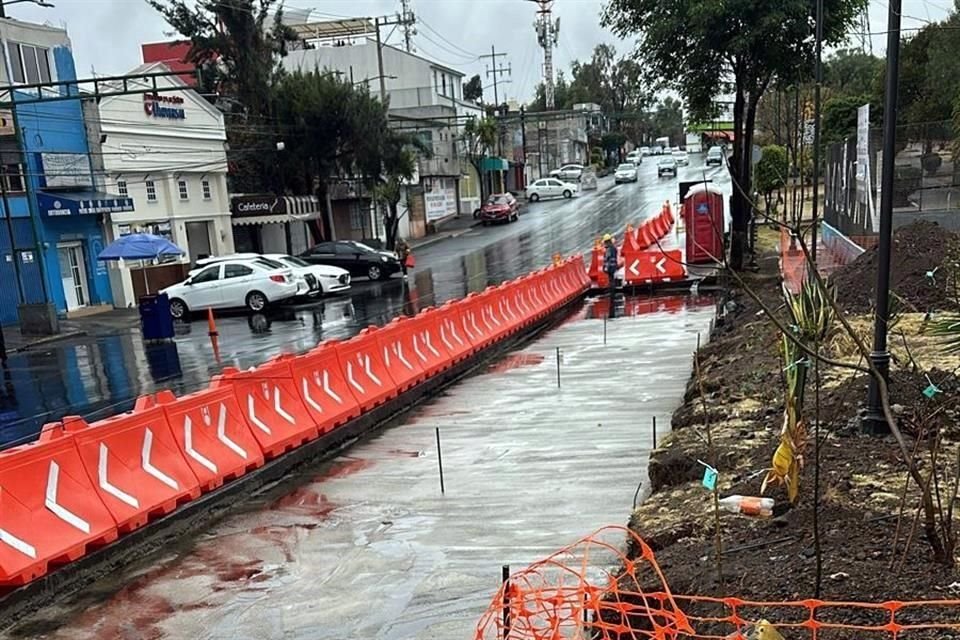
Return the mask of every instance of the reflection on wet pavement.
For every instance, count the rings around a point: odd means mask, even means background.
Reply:
[[[19,636],[80,640],[96,638],[325,639],[385,638],[390,639],[467,638],[498,586],[501,564],[525,565],[609,522],[621,522],[645,473],[653,415],[664,428],[683,394],[698,333],[709,331],[713,308],[710,298],[664,297],[617,301],[615,319],[603,322],[605,298],[592,301],[536,342],[458,384],[415,411],[402,425],[386,430],[318,468],[302,470],[285,495],[263,497],[215,527],[195,543],[147,568],[106,581],[72,608],[43,612],[18,631]],[[434,428],[442,433],[446,494],[440,495]],[[560,348],[561,387],[556,386],[556,349]]]

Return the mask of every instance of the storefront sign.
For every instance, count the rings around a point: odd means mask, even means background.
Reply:
[[[153,94],[148,93],[143,95],[144,111],[147,115],[152,117],[179,120],[185,119],[184,100],[181,96],[154,93]]]
[[[446,193],[440,190],[424,193],[426,219],[427,223],[444,218],[448,215],[447,210],[447,200]]]
[[[37,192],[37,201],[40,212],[49,217],[56,217],[76,215],[91,215],[109,213],[129,212],[134,211],[133,199],[127,197],[113,196],[109,194],[97,192],[57,193]]]
[[[231,214],[235,217],[255,216],[272,215],[272,214],[281,215],[286,213],[286,203],[284,199],[272,194],[255,194],[253,195],[232,196],[231,201]]]
[[[40,153],[47,188],[88,188],[92,186],[92,178],[90,164],[86,154],[74,153]]]

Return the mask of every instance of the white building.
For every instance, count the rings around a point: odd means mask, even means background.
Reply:
[[[87,104],[88,128],[91,150],[101,160],[106,190],[133,198],[134,211],[107,214],[104,220],[107,242],[129,233],[144,232],[165,236],[186,252],[182,262],[193,262],[200,257],[234,252],[227,184],[226,136],[223,115],[176,76],[156,78],[157,87],[174,87],[173,91],[103,98],[91,119],[92,103]],[[132,279],[131,269],[139,264],[122,264],[111,267],[111,283],[116,307],[133,305],[142,292],[142,272]],[[158,287],[166,281],[179,277],[179,272],[169,269],[151,270],[151,288]],[[132,74],[170,71],[162,62],[139,66]]]
[[[463,73],[419,55],[388,45],[381,45],[384,96],[389,102],[389,113],[393,126],[418,132],[433,149],[432,157],[419,160],[419,184],[410,187],[411,210],[401,217],[400,236],[417,238],[429,233],[430,225],[457,215],[469,214],[480,205],[479,181],[469,162],[463,162],[457,150],[457,136],[467,115],[483,116],[479,105],[462,100]],[[356,84],[366,83],[372,95],[380,95],[381,74],[376,43],[368,20],[356,20],[349,23],[313,23],[294,27],[303,40],[314,47],[291,51],[282,61],[288,71],[331,71]],[[407,211],[403,201],[400,209]]]

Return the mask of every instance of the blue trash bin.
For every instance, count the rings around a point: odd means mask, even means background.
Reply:
[[[174,325],[170,310],[169,299],[166,294],[140,296],[138,303],[141,322],[142,335],[145,340],[150,341],[173,339],[174,333]]]

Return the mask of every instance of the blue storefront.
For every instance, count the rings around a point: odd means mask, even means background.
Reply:
[[[95,259],[105,243],[103,222],[108,213],[134,210],[131,198],[97,192],[81,102],[73,99],[17,105],[14,120],[16,127],[8,126],[0,132],[0,177],[5,182],[10,217],[0,227],[0,295],[0,324],[12,324],[18,321],[17,304],[52,302],[60,316],[82,308],[112,304],[112,295],[106,266]],[[36,47],[36,55],[46,55],[55,74],[50,78],[62,82],[76,79],[73,57],[64,31],[63,46]],[[37,92],[15,91],[17,103],[37,99]],[[67,94],[64,89],[43,89],[46,98]],[[6,209],[0,201],[0,209],[6,219]]]

